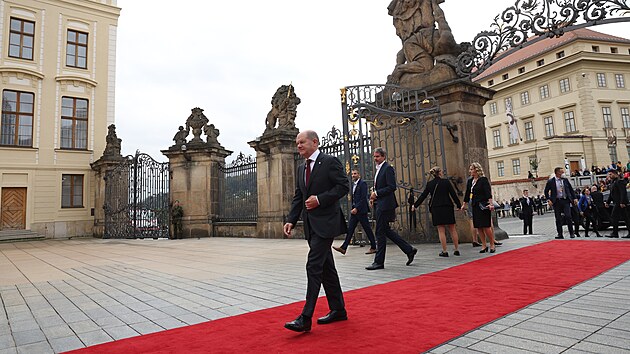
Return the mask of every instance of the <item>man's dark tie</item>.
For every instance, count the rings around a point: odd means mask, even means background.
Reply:
[[[306,161],[306,167],[305,180],[305,184],[308,185],[309,180],[311,172],[311,168],[310,165],[311,161],[312,160],[308,159]]]

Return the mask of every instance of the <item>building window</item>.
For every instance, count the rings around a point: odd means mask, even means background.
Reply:
[[[87,137],[88,115],[88,101],[89,100],[69,97],[62,97],[61,135],[61,148],[66,149],[87,149]]]
[[[513,159],[512,162],[513,175],[520,175],[521,171],[520,159]]]
[[[622,74],[615,74],[616,87],[619,88],[625,88],[625,84],[624,75]]]
[[[521,103],[522,105],[526,105],[530,103],[530,101],[529,92],[527,91],[520,93]]]
[[[492,131],[494,146],[495,148],[499,148],[502,147],[502,144],[500,131],[499,129],[495,129]]]
[[[540,89],[540,97],[542,99],[540,100],[549,98],[549,86],[545,84],[546,85],[541,86]]]
[[[32,139],[34,111],[34,94],[25,92],[21,92],[8,90],[3,90],[2,103],[0,145],[20,146],[27,147],[32,147]]]
[[[599,46],[592,46],[592,51],[595,52],[599,52],[600,50],[599,51]]]
[[[87,68],[87,53],[88,35],[89,34],[72,30],[68,30],[67,36],[66,64],[67,66],[85,69]]]
[[[62,177],[62,195],[61,208],[83,208],[83,188],[84,176],[80,175],[64,174]]]
[[[604,125],[604,128],[613,128],[612,116],[611,109],[610,107],[602,107],[602,113]]]
[[[34,36],[35,23],[33,22],[15,18],[10,18],[10,27],[9,50],[9,57],[33,60]]]
[[[577,131],[576,127],[575,116],[573,111],[568,111],[564,113],[565,127],[566,132],[569,133]]]
[[[490,110],[490,114],[492,115],[496,115],[497,113],[497,103],[495,102],[491,102],[489,106]]]
[[[616,54],[618,53],[618,48],[616,47],[611,47],[610,50],[611,53]]]
[[[529,141],[534,140],[534,134],[533,123],[532,121],[528,121],[524,123],[525,131],[525,135],[526,141]]]
[[[488,82],[488,86],[490,86],[494,85],[494,80],[489,80]]]
[[[618,161],[617,153],[616,148],[616,146],[612,146],[608,147],[610,159],[610,161]]]
[[[509,78],[509,74],[507,73],[505,74],[503,74],[502,77],[503,80],[508,80]]]
[[[630,109],[627,107],[621,107],[620,110],[621,118],[622,116],[623,127],[626,128],[630,129]]]
[[[563,93],[569,92],[570,90],[570,82],[568,78],[564,78],[559,81],[560,88],[560,92]]]
[[[508,97],[504,99],[504,102],[506,111],[507,111],[513,107],[512,104],[512,98],[510,97]]]
[[[563,58],[565,56],[565,52],[563,51],[558,52],[556,54],[556,58],[559,59]]]
[[[545,63],[544,59],[541,59],[536,62],[536,63],[538,67],[543,66]]]
[[[554,125],[552,116],[547,116],[549,117],[544,117],[545,136],[547,137],[551,137],[555,135]]]
[[[597,73],[596,75],[597,79],[597,83],[598,87],[605,87],[607,86],[606,81],[606,77],[605,73]]]
[[[501,177],[505,176],[505,170],[504,162],[502,161],[497,161],[497,174],[500,178]]]
[[[525,73],[525,67],[522,67],[518,68],[518,73],[521,74]]]

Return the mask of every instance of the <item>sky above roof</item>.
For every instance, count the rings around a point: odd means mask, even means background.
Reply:
[[[178,126],[183,125],[194,107],[199,107],[220,132],[218,140],[225,148],[234,152],[227,160],[233,159],[240,151],[247,155],[256,155],[247,143],[261,135],[265,127],[265,118],[271,107],[271,98],[279,86],[292,83],[301,102],[297,109],[296,125],[300,130],[313,129],[323,136],[334,126],[341,129],[340,87],[353,85],[384,83],[394,67],[396,54],[401,44],[386,8],[390,1],[364,0],[321,0],[317,1],[269,0],[214,1],[180,0],[173,6],[159,6],[160,2],[145,0],[118,0],[118,6],[122,8],[118,27],[116,93],[116,124],[118,137],[122,139],[122,154],[132,154],[137,150],[148,153],[158,160],[167,160],[160,152],[172,145]],[[497,0],[480,2],[467,0],[446,0],[441,6],[457,42],[470,41],[482,30],[489,30],[494,17],[513,4],[514,0]],[[590,27],[597,31],[628,38],[630,23]]]

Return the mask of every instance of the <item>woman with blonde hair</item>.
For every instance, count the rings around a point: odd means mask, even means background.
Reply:
[[[479,163],[473,162],[469,167],[469,173],[472,178],[467,181],[466,191],[464,197],[464,203],[461,209],[463,210],[468,203],[472,204],[473,216],[473,225],[479,232],[483,247],[480,253],[484,253],[488,251],[486,243],[486,238],[490,238],[490,253],[496,252],[494,234],[492,230],[491,215],[491,211],[495,209],[492,197],[490,182],[484,175],[483,169]]]
[[[461,256],[458,247],[458,235],[455,226],[454,206],[456,205],[458,209],[461,208],[461,203],[452,185],[447,179],[443,178],[443,172],[441,168],[436,166],[432,168],[429,172],[433,179],[427,183],[424,190],[414,204],[411,210],[415,211],[430,193],[429,211],[431,212],[433,225],[437,227],[440,242],[442,247],[442,251],[438,256],[445,257],[449,256],[447,251],[445,230],[447,226],[453,242],[455,256]]]

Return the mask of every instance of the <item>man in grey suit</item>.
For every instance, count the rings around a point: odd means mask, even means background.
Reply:
[[[349,182],[344,172],[342,164],[337,158],[320,152],[318,148],[319,142],[318,134],[309,130],[297,134],[296,141],[298,152],[306,161],[298,167],[295,193],[283,232],[288,238],[301,215],[305,236],[308,242],[309,250],[306,267],[307,275],[307,283],[306,302],[301,314],[293,321],[285,323],[285,328],[298,332],[310,331],[312,318],[319,293],[323,284],[330,311],[327,315],[318,319],[317,324],[326,324],[347,319],[344,300],[331,248],[334,238],[347,232],[347,225],[340,204],[339,199],[347,195],[349,188]]]

